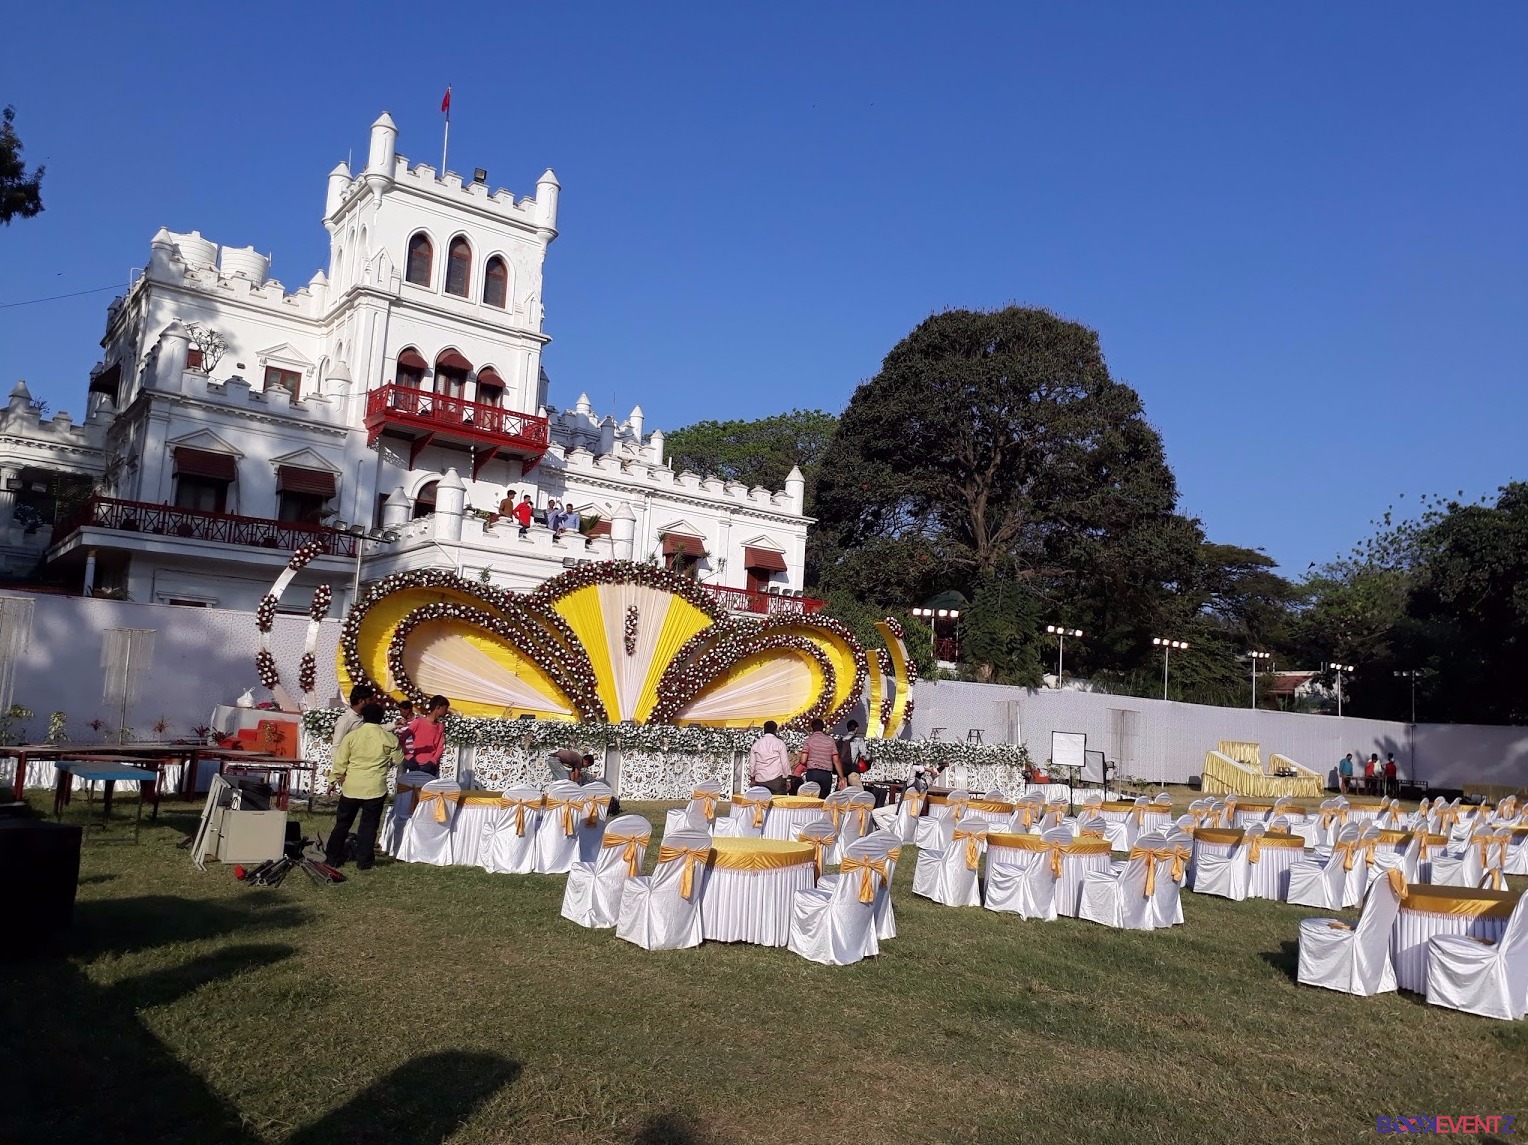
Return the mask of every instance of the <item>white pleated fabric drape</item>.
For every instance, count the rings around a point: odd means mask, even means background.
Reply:
[[[727,942],[745,942],[768,946],[786,946],[789,940],[793,901],[796,891],[812,889],[817,881],[813,864],[809,858],[805,863],[782,869],[747,871],[712,867],[707,873],[701,904],[702,935],[708,940]]]
[[[821,808],[771,807],[767,815],[764,828],[763,838],[791,841],[796,840],[801,829],[810,824],[830,821],[826,812]]]
[[[1423,994],[1427,993],[1428,942],[1433,936],[1450,935],[1485,939],[1496,943],[1504,934],[1508,920],[1504,917],[1439,914],[1411,907],[1403,902],[1392,931],[1392,956],[1398,988]]]

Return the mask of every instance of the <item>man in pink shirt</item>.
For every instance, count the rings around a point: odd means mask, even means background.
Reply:
[[[778,736],[778,725],[774,720],[764,722],[762,735],[752,745],[749,752],[749,772],[752,783],[765,787],[774,794],[782,795],[787,792],[791,766],[788,748]]]
[[[818,783],[822,797],[833,793],[838,783],[844,781],[836,742],[826,733],[824,721],[820,718],[813,718],[810,723],[811,733],[804,742],[797,761],[805,765],[804,783]]]
[[[449,699],[437,694],[430,699],[426,714],[415,718],[408,728],[409,746],[408,769],[422,771],[438,777],[444,742],[444,721],[449,712]]]

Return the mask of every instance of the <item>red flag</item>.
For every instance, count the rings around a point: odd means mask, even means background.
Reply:
[[[451,86],[448,85],[441,103],[441,111],[449,118],[451,103]]]

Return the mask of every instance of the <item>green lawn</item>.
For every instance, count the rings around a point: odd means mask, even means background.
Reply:
[[[1373,1138],[1378,1114],[1528,1113],[1528,1022],[1501,1023],[1429,1007],[1411,994],[1362,999],[1294,985],[1295,933],[1306,908],[1184,895],[1186,926],[1152,933],[1120,932],[1069,919],[1047,924],[936,905],[910,895],[914,852],[906,851],[894,894],[900,932],[877,959],[842,969],[819,968],[783,950],[709,944],[690,951],[650,953],[558,918],[564,879],[385,863],[335,888],[319,888],[294,872],[280,889],[245,888],[226,867],[197,872],[176,844],[196,818],[170,805],[136,847],[124,825],[86,843],[74,930],[52,956],[5,963],[0,1142],[289,1142],[749,1142],[1356,1141]],[[661,823],[661,806],[635,806]]]

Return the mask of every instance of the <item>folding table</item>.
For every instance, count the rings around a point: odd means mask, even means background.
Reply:
[[[137,782],[141,785],[135,820],[134,841],[138,842],[141,825],[141,814],[143,803],[142,784],[156,782],[158,777],[157,771],[120,764],[98,762],[71,762],[61,761],[56,766],[61,770],[67,770],[73,778],[91,782],[100,782],[104,784],[102,829],[106,827],[109,819],[115,783],[120,782]],[[56,801],[56,812],[61,818],[61,801]],[[93,787],[87,797],[88,802],[93,803]]]

